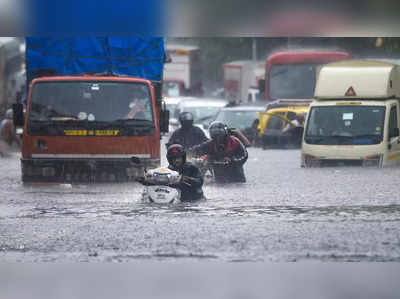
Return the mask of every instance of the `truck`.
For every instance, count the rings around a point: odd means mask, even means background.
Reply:
[[[322,65],[331,62],[352,59],[349,53],[342,51],[314,50],[292,50],[277,52],[269,56],[266,61],[265,68],[265,80],[259,79],[259,89],[264,91],[267,107],[265,113],[260,113],[258,128],[258,139],[262,141],[263,147],[277,144],[271,144],[271,140],[277,141],[283,138],[275,138],[277,136],[282,137],[283,132],[279,132],[278,128],[273,127],[275,121],[281,123],[282,121],[275,118],[282,116],[283,111],[294,113],[293,118],[299,113],[303,115],[307,113],[307,108],[311,102],[315,89],[317,69]],[[282,119],[283,121],[281,128],[283,128],[289,123],[287,119]],[[290,107],[301,107],[298,113]],[[284,137],[285,142],[292,142],[285,134]],[[273,109],[278,113],[275,115],[270,109]]]
[[[162,38],[118,38],[108,37],[86,38],[30,38],[26,39],[26,63],[28,88],[25,115],[22,102],[14,105],[14,121],[16,126],[23,126],[21,169],[23,183],[50,182],[60,183],[67,182],[111,182],[133,180],[141,170],[131,162],[133,157],[139,158],[144,167],[160,167],[160,134],[168,130],[169,112],[162,109],[161,83],[164,60],[164,42]]]
[[[331,165],[353,165],[383,167],[395,165],[400,165],[400,66],[382,61],[358,60],[349,61],[327,64],[320,69],[315,90],[314,100],[311,104],[302,142],[301,167],[309,167]]]
[[[200,48],[196,46],[180,45],[166,43],[166,52],[168,59],[168,63],[165,63],[164,70],[163,92],[163,96],[168,97],[191,96],[203,96],[202,77],[200,55]]]
[[[223,64],[224,88],[224,97],[230,104],[235,105],[247,102],[248,96],[248,91],[250,87],[254,81],[255,76],[254,71],[256,65],[254,61],[250,60],[240,60]]]
[[[241,60],[234,61],[223,64],[224,88],[224,98],[233,105],[237,105],[245,103],[253,103],[259,100],[261,94],[259,88],[259,81],[261,80],[265,82],[265,61]]]
[[[23,75],[24,71],[23,66],[23,52],[20,50],[21,42],[18,38],[10,37],[0,37],[0,111],[0,119],[3,118],[6,111],[14,102],[17,96],[17,93],[22,92],[25,84],[25,78]]]
[[[268,103],[277,100],[285,99],[296,100],[309,100],[313,97],[316,79],[316,69],[320,65],[336,61],[351,59],[351,55],[344,51],[312,50],[289,50],[274,53],[267,58],[265,66],[265,80],[259,80],[260,88],[265,91],[265,101]]]

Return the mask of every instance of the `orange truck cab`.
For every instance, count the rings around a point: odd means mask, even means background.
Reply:
[[[168,130],[168,112],[162,109],[161,98],[161,84],[148,79],[125,75],[68,75],[62,74],[53,76],[38,76],[30,82],[24,121],[19,120],[19,124],[24,123],[21,165],[23,182],[87,182],[122,181],[133,180],[146,167],[160,167],[160,134]],[[36,40],[27,38],[27,55],[31,55],[30,51],[35,51],[34,45]],[[157,56],[161,58],[159,64],[162,73],[162,39],[159,39],[161,49]],[[131,162],[132,156],[141,159],[140,167]],[[16,104],[16,111],[21,110],[21,104]]]

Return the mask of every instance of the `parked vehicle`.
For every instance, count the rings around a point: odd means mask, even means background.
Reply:
[[[165,97],[163,98],[163,102],[165,105],[165,109],[169,111],[170,115],[172,116],[176,108],[179,103],[183,98],[184,97]],[[175,117],[170,117],[169,122],[169,133],[172,133],[174,129],[178,124],[178,119],[174,118]]]
[[[131,157],[138,157],[146,167],[158,167],[160,163],[160,133],[168,131],[168,112],[161,109],[161,88],[160,84],[164,58],[163,38],[107,38],[26,38],[27,75],[30,86],[27,99],[27,109],[24,119],[22,104],[14,104],[15,121],[16,125],[24,124],[21,165],[23,182],[79,182],[120,181],[134,179],[138,170],[131,163]],[[131,59],[135,61],[135,68],[126,68],[127,62]],[[136,49],[141,58],[142,64],[138,66],[135,57]],[[104,75],[91,75],[96,71]]]
[[[193,96],[203,96],[202,77],[200,55],[200,48],[196,46],[192,46],[172,44],[166,44],[166,50],[170,61],[164,65],[164,74],[163,95],[166,97]]]
[[[25,79],[23,65],[24,58],[23,53],[20,49],[21,43],[18,38],[12,37],[0,37],[0,82],[3,82],[0,85],[0,119],[4,118],[7,108],[13,104],[16,98],[17,93],[23,91],[25,84]]]
[[[221,108],[225,107],[229,103],[226,101],[221,99],[199,98],[189,98],[189,97],[181,100],[177,106],[173,114],[172,118],[178,119],[180,112],[192,112],[194,119],[194,125],[196,125],[203,129],[207,137],[209,132],[205,129],[204,125],[206,125],[213,121]],[[180,125],[177,120],[173,130],[175,130]]]
[[[264,62],[255,62],[251,60],[242,60],[238,61],[233,61],[223,65],[224,75],[224,95],[226,100],[232,104],[238,105],[257,101],[257,94],[261,92],[254,90],[258,88],[258,84],[259,80],[263,79],[265,71],[263,71],[265,66]]]
[[[347,165],[357,165],[382,167],[400,164],[400,138],[399,134],[400,120],[400,66],[384,62],[361,60],[353,60],[329,64],[321,68],[315,91],[315,99],[310,106],[310,110],[306,124],[302,147],[301,166],[305,167],[342,164]]]
[[[275,100],[284,99],[295,100],[304,99],[309,100],[313,98],[316,79],[317,68],[321,65],[332,62],[337,61],[350,59],[351,57],[347,52],[337,51],[326,51],[320,50],[306,51],[294,50],[292,51],[284,51],[275,53],[267,58],[265,70],[265,80],[259,80],[260,90],[265,91],[265,101],[270,102]]]
[[[308,106],[301,101],[297,106],[286,106],[278,108],[274,108],[270,109],[265,112],[260,112],[259,118],[257,142],[265,149],[273,147],[300,147],[303,130],[303,126],[297,128],[300,129],[295,129],[297,126],[292,122],[296,119],[297,115],[301,115],[305,116],[308,112]],[[295,130],[284,130],[291,127]]]
[[[265,107],[261,106],[237,106],[235,107],[230,107],[222,108],[217,115],[215,120],[224,123],[229,127],[233,127],[241,131],[250,142],[252,144],[254,144],[257,134],[257,128],[259,116],[259,112],[265,111]]]

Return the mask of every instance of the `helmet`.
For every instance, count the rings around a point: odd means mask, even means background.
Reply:
[[[193,114],[190,112],[181,112],[179,115],[179,120],[183,128],[184,127],[189,127],[193,125],[194,117],[193,119]]]
[[[218,137],[222,137],[226,138],[228,135],[228,130],[227,126],[223,123],[218,121],[215,121],[211,123],[209,129],[210,136],[212,139],[216,139]]]
[[[167,159],[170,164],[172,164],[172,161],[177,158],[182,157],[183,159],[183,163],[185,163],[186,159],[186,152],[183,146],[178,144],[173,144],[169,146],[167,150]]]

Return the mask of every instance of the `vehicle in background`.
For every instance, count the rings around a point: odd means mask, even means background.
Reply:
[[[254,144],[256,139],[257,133],[257,128],[259,116],[259,112],[265,111],[265,107],[259,106],[237,106],[235,107],[230,107],[222,108],[216,116],[215,121],[220,121],[230,127],[240,130],[250,142],[252,144]]]
[[[182,99],[182,97],[167,97],[162,99],[165,104],[166,109],[170,111],[171,115],[173,113],[179,103]]]
[[[260,85],[260,81],[263,82],[265,81],[265,68],[266,62],[264,61],[260,61],[258,62],[257,62],[253,71],[254,73],[250,87],[248,89],[248,94],[247,103],[254,103],[261,102],[259,101],[265,102],[265,98],[264,89],[260,90],[259,85]]]
[[[309,115],[306,124],[302,147],[301,166],[305,167],[329,165],[356,165],[381,167],[400,164],[400,138],[399,134],[400,120],[400,66],[385,62],[365,60],[353,60],[325,65],[319,72],[315,94],[315,99],[311,105]]]
[[[81,182],[122,181],[134,179],[140,170],[131,164],[131,157],[138,157],[147,168],[160,166],[160,135],[168,129],[168,112],[162,110],[161,91],[161,80],[164,59],[163,38],[103,38],[26,38],[27,75],[30,86],[28,93],[26,114],[24,119],[22,104],[14,104],[14,121],[17,126],[24,124],[21,165],[23,182]],[[135,61],[135,67],[131,69],[125,68],[129,58]],[[135,54],[140,55],[143,64],[137,66]],[[104,73],[103,75],[87,75],[94,71]],[[104,60],[98,59],[99,55],[104,55]],[[67,57],[63,53],[75,53]]]
[[[291,51],[284,51],[275,53],[267,58],[265,70],[265,80],[259,79],[259,90],[265,92],[265,100],[267,103],[275,100],[285,99],[290,100],[300,100],[302,99],[309,100],[313,98],[317,74],[317,68],[321,65],[332,62],[337,61],[350,59],[351,57],[347,52],[337,51],[331,51],[315,50],[311,51],[301,50],[295,50]]]
[[[200,48],[195,46],[180,45],[172,44],[167,44],[166,47],[167,56],[169,57],[169,62],[164,65],[163,94],[164,97],[195,96],[203,96],[202,77],[200,55]]]
[[[178,120],[180,112],[192,112],[194,119],[194,124],[201,128],[205,133],[208,138],[209,136],[206,127],[209,123],[213,121],[221,108],[227,106],[228,102],[224,100],[220,99],[202,98],[186,97],[188,98],[183,98],[177,106],[172,116],[176,121],[172,129],[176,130],[179,126]]]
[[[257,95],[260,91],[256,92],[259,85],[258,81],[264,77],[265,69],[264,71],[265,62],[255,62],[251,60],[241,60],[239,61],[232,61],[223,65],[224,77],[224,98],[232,105],[238,105],[256,101]]]
[[[301,144],[302,131],[303,125],[299,130],[287,131],[285,130],[289,127],[295,128],[296,126],[293,121],[296,119],[297,115],[301,115],[305,118],[309,108],[302,100],[296,104],[294,100],[291,105],[287,102],[281,107],[275,108],[271,108],[264,112],[259,113],[258,135],[255,143],[261,145],[264,149],[271,148],[294,147],[299,147]]]
[[[224,99],[224,88],[218,88],[216,89],[210,93],[210,97],[214,98],[223,99]]]
[[[24,58],[24,54],[21,49],[21,42],[18,38],[12,37],[0,37],[0,81],[3,84],[0,84],[0,119],[4,118],[7,108],[11,106],[15,100],[18,92],[21,92],[25,85],[25,80],[23,66]]]
[[[177,106],[182,99],[186,97],[165,97],[163,98],[163,102],[165,105],[165,109],[169,111],[170,116],[173,116],[173,114]],[[174,118],[175,117],[170,117],[169,120],[169,132],[167,133],[171,134],[178,124],[178,119]]]
[[[265,104],[264,97],[263,93],[257,88],[250,87],[248,90],[248,94],[247,103],[250,104],[256,104],[261,102],[264,104]]]

